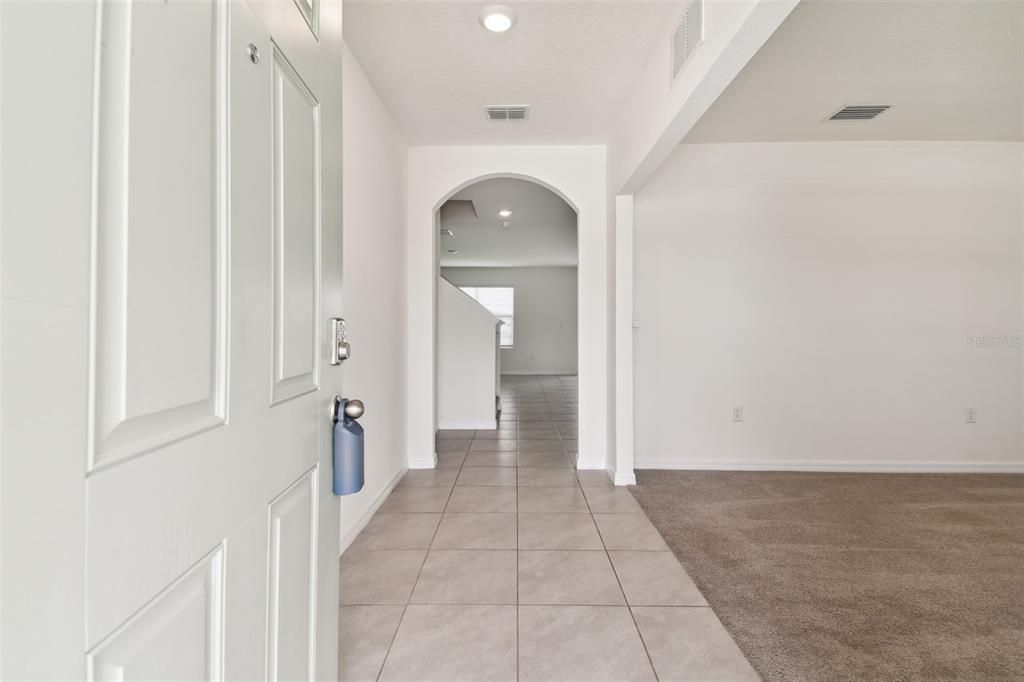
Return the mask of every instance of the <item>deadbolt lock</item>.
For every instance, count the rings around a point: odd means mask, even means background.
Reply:
[[[331,329],[332,349],[330,363],[332,365],[338,365],[351,357],[351,348],[346,338],[346,324],[344,318],[331,318]]]

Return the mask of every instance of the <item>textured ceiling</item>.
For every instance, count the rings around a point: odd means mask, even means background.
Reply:
[[[1024,1],[987,2],[974,0],[947,2],[902,0],[890,2],[803,0],[689,133],[685,142],[805,141],[832,140],[1024,140]],[[846,104],[891,104],[893,108],[872,121],[828,121],[824,119]]]
[[[529,181],[514,179],[493,179],[477,183],[455,194],[452,200],[471,200],[475,207],[479,219],[442,219],[440,227],[451,229],[455,236],[442,235],[440,253],[442,267],[563,266],[577,265],[576,214],[564,200],[549,190]],[[501,229],[498,211],[503,209],[512,210],[511,228]],[[459,254],[449,254],[448,249],[457,249]]]
[[[606,142],[613,123],[622,109],[628,87],[652,51],[652,41],[681,13],[681,2],[529,2],[514,4],[518,18],[514,29],[499,35],[482,29],[477,16],[486,2],[397,2],[376,0],[345,2],[345,38],[410,144],[581,144]],[[529,121],[497,122],[485,120],[484,106],[504,104],[530,104]]]

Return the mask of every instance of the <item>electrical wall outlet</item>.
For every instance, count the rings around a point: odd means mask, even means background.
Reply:
[[[743,413],[743,406],[735,406],[732,410],[732,422],[742,422],[744,418]]]
[[[977,409],[972,407],[965,408],[965,423],[972,424],[977,423]]]

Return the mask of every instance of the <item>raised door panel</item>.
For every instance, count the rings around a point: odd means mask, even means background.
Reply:
[[[99,36],[97,51],[97,122],[94,141],[95,185],[91,374],[92,378],[90,465],[93,469],[152,450],[223,423],[226,417],[227,327],[227,9],[223,2],[172,0],[162,3],[101,3],[98,10]]]
[[[269,57],[254,65],[245,50],[250,42],[271,45],[256,21],[245,22],[247,4],[215,0],[96,2],[94,234],[89,461],[82,526],[85,533],[85,637],[89,648],[119,628],[212,547],[223,542],[243,519],[265,513],[265,501],[302,470],[273,479],[265,464],[274,454],[258,448],[262,434],[253,433],[251,413],[236,409],[227,428],[229,307],[229,270],[239,284],[249,284],[257,267],[245,251],[228,266],[229,252],[228,179],[250,173],[248,164],[235,161],[229,175],[228,111],[252,111],[260,103],[260,137],[232,125],[230,138],[239,147],[260,150],[263,195],[269,186]],[[256,392],[264,386],[268,363],[264,349],[259,366],[236,349],[247,348],[235,314],[233,363],[240,368],[233,395]],[[266,242],[270,226],[269,199],[262,200],[262,228],[238,240]],[[269,292],[268,248],[257,269]],[[253,232],[252,220],[239,219],[237,211],[231,218]],[[268,328],[269,310],[259,326]]]
[[[274,342],[272,402],[278,402],[318,389],[318,327],[316,317],[319,305],[320,231],[320,154],[319,105],[315,97],[280,50],[274,47],[273,127],[274,175],[273,246],[274,292]]]
[[[218,546],[91,651],[88,655],[89,680],[117,682],[172,680],[219,680],[223,678],[223,635],[224,631],[223,584],[223,546]]]
[[[318,470],[314,467],[272,502],[269,507],[268,634],[268,679],[274,682],[281,680],[312,680],[315,675],[315,641],[317,518]]]
[[[319,0],[294,0],[295,4],[312,33],[314,37],[319,37],[319,15],[320,11],[319,4]]]

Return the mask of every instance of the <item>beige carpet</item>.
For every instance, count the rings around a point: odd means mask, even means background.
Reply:
[[[640,471],[634,495],[668,542],[758,672],[767,680],[1024,679],[1024,475],[922,475]]]

